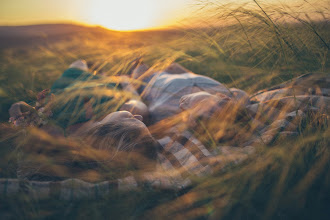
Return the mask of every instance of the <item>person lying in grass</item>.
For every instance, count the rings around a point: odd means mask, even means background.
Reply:
[[[247,146],[255,142],[264,143],[269,143],[276,139],[279,132],[284,135],[297,135],[297,129],[301,120],[310,114],[320,114],[329,113],[329,91],[328,86],[329,77],[324,74],[306,74],[291,81],[265,91],[261,91],[251,97],[244,91],[234,88],[229,89],[224,85],[206,76],[195,74],[175,62],[164,70],[158,72],[141,62],[132,73],[131,77],[142,82],[134,86],[148,107],[151,125],[150,130],[156,136],[158,132],[166,136],[167,129],[180,128],[181,131],[188,130],[194,133],[197,138],[204,143],[215,147],[220,143],[238,146]]]
[[[79,60],[70,65],[70,66],[53,85],[50,90],[50,96],[44,92],[39,94],[38,102],[35,108],[23,102],[14,103],[9,111],[13,123],[18,126],[25,126],[29,125],[38,127],[42,132],[45,131],[53,136],[59,136],[64,137],[59,130],[65,129],[67,137],[76,139],[73,141],[83,142],[87,149],[87,145],[101,151],[106,151],[110,152],[112,156],[108,158],[103,162],[111,167],[114,163],[110,161],[116,161],[116,169],[123,172],[137,169],[144,170],[149,170],[153,169],[156,159],[156,149],[159,144],[151,135],[146,126],[142,121],[143,117],[147,118],[147,108],[138,98],[136,93],[134,97],[134,92],[121,77],[113,78],[94,75],[88,72],[88,68],[85,61]],[[37,148],[38,144],[34,142],[35,147],[29,145],[30,141],[24,142],[22,149],[24,157],[19,160],[19,164],[18,177],[38,180],[59,180],[72,173],[64,174],[56,169],[50,168],[48,169],[46,164],[38,163],[38,158],[47,151],[42,150],[30,161],[30,155],[34,155],[32,149]],[[64,167],[69,166],[66,169],[78,169],[65,162],[63,166],[61,158],[55,164],[49,163],[50,167]],[[97,169],[96,165],[102,163],[97,156],[90,164],[97,164],[90,167]],[[131,112],[125,111],[120,111],[125,106],[130,106]],[[61,154],[61,152],[54,151],[51,156],[57,159],[57,154]],[[66,156],[61,155],[69,159],[72,152],[68,151]],[[53,120],[45,125],[42,116],[46,120]],[[40,115],[46,111],[48,115]],[[45,145],[53,146],[52,142]],[[68,149],[72,148],[68,145]],[[21,117],[23,120],[19,121]],[[128,101],[126,105],[124,103]]]
[[[162,71],[157,72],[150,68],[145,63],[140,63],[132,73],[131,77],[141,82],[140,84],[134,85],[139,93],[143,101],[148,107],[150,124],[153,125],[150,129],[154,131],[164,133],[166,136],[167,129],[171,129],[174,127],[180,127],[180,130],[197,130],[203,127],[199,122],[204,123],[208,121],[217,122],[217,125],[226,124],[228,128],[238,118],[246,117],[247,111],[246,107],[250,102],[248,94],[241,90],[234,88],[229,89],[223,84],[206,76],[193,73],[177,63],[172,64]],[[204,124],[209,129],[209,125]],[[217,117],[211,117],[217,115]]]
[[[130,106],[134,102],[134,112],[143,116],[147,117],[146,107],[139,99],[138,95],[125,81],[125,77],[105,77],[88,72],[88,67],[85,61],[81,60],[77,60],[69,66],[69,67],[53,84],[50,90],[45,90],[38,95],[38,99],[35,109],[24,102],[20,102],[13,104],[9,111],[11,117],[10,121],[17,125],[23,126],[30,124],[40,126],[46,123],[45,120],[51,119],[54,124],[71,133],[76,130],[81,126],[88,122],[98,120],[110,113],[121,109],[125,102],[129,101]]]

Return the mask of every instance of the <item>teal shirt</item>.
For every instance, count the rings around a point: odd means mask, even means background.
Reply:
[[[98,87],[117,90],[122,88],[118,84],[114,83],[102,83],[101,80],[102,78],[98,76],[92,74],[75,68],[69,68],[62,74],[60,78],[55,81],[51,88],[51,93],[55,95],[55,97],[61,97],[56,99],[56,103],[52,109],[53,114],[53,118],[61,127],[65,128],[71,125],[88,121],[89,120],[86,116],[86,112],[84,107],[84,103],[89,100],[93,100],[93,114],[96,115],[111,113],[106,110],[108,109],[101,109],[96,107],[112,100],[114,98],[110,96],[95,95],[95,90],[88,86],[81,86],[78,84],[86,82],[86,84],[96,82]]]
[[[101,78],[99,77],[91,74],[82,70],[74,68],[68,68],[61,76],[61,77],[54,82],[51,88],[51,93],[54,93],[61,92],[68,87],[72,86],[74,83],[87,81],[90,80],[95,80]]]

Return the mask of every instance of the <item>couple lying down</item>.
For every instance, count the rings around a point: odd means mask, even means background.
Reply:
[[[80,60],[73,63],[52,86],[50,91],[51,95],[46,96],[38,103],[47,102],[51,103],[46,107],[51,109],[51,117],[58,126],[63,128],[68,135],[81,137],[95,148],[100,149],[110,149],[125,152],[136,152],[151,160],[158,161],[161,166],[167,169],[171,168],[193,174],[199,174],[209,169],[209,165],[205,162],[198,162],[209,158],[212,154],[189,130],[196,125],[195,119],[209,118],[215,112],[221,109],[229,102],[235,102],[235,106],[248,104],[248,96],[241,90],[230,90],[220,83],[208,77],[192,73],[175,62],[163,71],[155,72],[142,63],[137,63],[136,67],[129,76],[125,76],[115,80],[89,73],[87,64]],[[11,120],[19,125],[16,119],[24,113],[29,107],[22,102],[13,105],[10,110]],[[35,176],[33,171],[19,172],[21,177],[29,177]],[[116,95],[106,93],[114,90],[121,94],[118,98]],[[113,104],[119,111],[113,112]],[[87,93],[95,89],[95,93]],[[61,132],[52,131],[56,135]],[[44,108],[38,108],[45,112]],[[134,95],[129,96],[126,92]],[[58,96],[61,102],[57,101]],[[152,135],[147,126],[151,129]],[[143,82],[135,84],[133,82]],[[68,96],[72,97],[66,100]],[[105,90],[104,94],[100,95]]]
[[[222,164],[225,154],[235,162],[242,160],[252,151],[254,143],[266,143],[277,135],[277,131],[287,135],[295,135],[296,119],[312,107],[327,112],[329,107],[324,108],[324,103],[330,102],[325,94],[315,94],[306,101],[306,94],[300,94],[302,101],[298,108],[289,98],[285,100],[281,97],[291,97],[290,91],[284,94],[282,89],[277,93],[273,90],[261,93],[254,96],[260,98],[261,94],[266,94],[261,102],[254,98],[252,102],[249,97],[244,91],[237,89],[228,89],[222,84],[208,77],[192,73],[178,64],[174,63],[164,70],[158,72],[151,69],[142,63],[137,63],[136,67],[129,76],[122,77],[120,83],[108,82],[101,77],[90,74],[85,61],[75,61],[52,86],[51,92],[55,97],[66,96],[78,93],[70,102],[51,104],[52,118],[72,136],[79,136],[96,149],[108,149],[114,152],[127,152],[125,159],[130,158],[129,154],[138,154],[145,158],[134,163],[134,166],[149,171],[160,170],[182,185],[189,185],[190,176],[201,176],[211,173],[214,167]],[[31,169],[32,165],[23,160],[18,171],[19,177],[37,180],[52,180],[52,176],[46,173],[41,173],[39,168]],[[107,89],[128,92],[136,95],[128,96],[123,95],[114,101],[115,95],[92,95],[83,91],[93,89],[99,87]],[[29,107],[22,102],[13,105],[10,110],[12,121],[20,117]],[[287,102],[285,107],[269,102],[277,99]],[[237,148],[221,146],[221,142],[241,147]],[[110,113],[112,105],[117,105],[118,111]],[[305,88],[296,88],[294,92],[306,92]],[[313,78],[307,77],[307,81],[316,82]],[[294,100],[300,100],[296,95]],[[269,123],[270,117],[274,122]],[[305,104],[310,101],[311,105]],[[271,98],[267,98],[271,94]]]

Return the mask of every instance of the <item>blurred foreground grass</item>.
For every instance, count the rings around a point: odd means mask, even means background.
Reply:
[[[8,121],[8,109],[12,103],[22,100],[34,105],[36,93],[44,89],[49,88],[57,77],[76,59],[85,59],[91,64],[92,70],[110,75],[123,74],[128,68],[128,62],[141,55],[147,64],[160,69],[174,61],[178,62],[193,72],[209,76],[231,87],[236,87],[252,93],[309,72],[329,73],[329,52],[330,40],[329,5],[326,0],[312,5],[307,1],[302,1],[296,6],[274,5],[252,1],[248,4],[238,4],[218,5],[207,12],[213,15],[221,25],[198,28],[187,27],[164,31],[96,34],[88,31],[70,35],[64,39],[50,43],[34,44],[4,49],[0,50],[0,122]],[[180,193],[157,191],[144,191],[114,194],[96,201],[85,200],[73,202],[64,202],[54,199],[46,201],[36,201],[26,196],[11,198],[1,198],[0,209],[4,217],[20,219],[33,218],[68,218],[91,219],[116,218],[185,219],[244,219],[328,219],[330,203],[330,173],[329,128],[310,122],[306,122],[307,129],[295,139],[277,142],[272,147],[258,146],[256,154],[242,164],[234,165],[227,169],[205,179],[198,180],[192,188]],[[15,144],[10,135],[15,136],[21,130],[12,130],[11,134],[7,132],[9,128],[2,124],[1,129],[1,148],[0,177],[15,177]],[[312,12],[306,13],[304,8],[314,6]]]

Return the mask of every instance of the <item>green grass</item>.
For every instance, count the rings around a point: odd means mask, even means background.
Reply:
[[[96,67],[101,66],[97,71],[112,75],[126,73],[128,62],[141,55],[147,64],[160,69],[175,60],[193,72],[209,76],[231,87],[236,87],[244,90],[251,94],[261,89],[267,88],[308,72],[330,73],[329,51],[330,39],[329,6],[326,1],[313,2],[299,1],[297,5],[272,4],[265,2],[251,1],[247,4],[229,4],[212,6],[211,1],[200,1],[206,7],[203,12],[211,16],[221,25],[198,28],[181,27],[175,30],[165,31],[106,34],[91,34],[83,32],[78,35],[70,35],[65,39],[40,45],[36,44],[3,49],[0,52],[0,122],[8,121],[8,109],[12,103],[21,100],[34,104],[36,93],[50,87],[71,62],[77,59],[85,59]],[[275,142],[270,146],[258,146],[256,154],[242,164],[230,166],[226,171],[220,171],[205,179],[197,180],[192,188],[180,193],[157,191],[144,191],[114,194],[96,201],[85,200],[73,202],[64,202],[53,199],[45,201],[35,201],[25,195],[13,198],[0,198],[0,211],[16,219],[32,218],[37,219],[77,218],[90,219],[116,218],[205,219],[325,219],[329,218],[330,197],[330,186],[329,115],[324,124],[317,124],[312,117],[301,123],[305,129],[295,139]],[[14,138],[20,130],[13,130],[2,123],[0,140],[1,148],[0,177],[15,177],[17,140]]]

